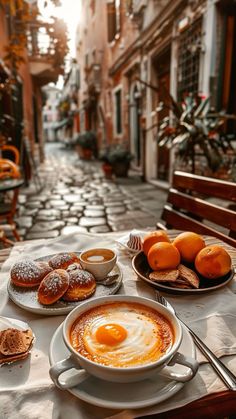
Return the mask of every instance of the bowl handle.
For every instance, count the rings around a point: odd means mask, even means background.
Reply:
[[[170,362],[168,363],[168,367],[173,366],[177,364],[183,365],[187,367],[186,371],[183,373],[179,373],[175,371],[170,368],[164,368],[164,369],[160,371],[160,375],[171,379],[176,381],[185,382],[190,381],[195,375],[197,371],[199,366],[198,362],[194,358],[188,357],[178,352],[172,357],[172,358]]]
[[[71,388],[77,385],[89,377],[89,374],[83,369],[78,370],[80,368],[78,364],[73,359],[72,354],[71,356],[63,360],[58,362],[52,366],[51,367],[49,371],[50,376],[56,386],[62,389],[66,389]],[[64,372],[69,370],[73,368],[77,369],[77,373],[71,376],[66,378],[65,381],[60,381],[60,375]]]

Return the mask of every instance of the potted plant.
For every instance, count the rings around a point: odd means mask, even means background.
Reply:
[[[103,150],[100,155],[99,158],[103,163],[102,164],[102,169],[106,178],[111,179],[113,174],[113,169],[111,163],[109,161],[109,149],[105,149],[107,150]]]
[[[132,154],[131,154],[127,148],[122,145],[115,145],[106,150],[103,157],[103,161],[107,164],[109,163],[109,164],[112,168],[113,173],[118,177],[127,177],[129,168],[130,168],[130,163],[133,158]]]
[[[97,145],[96,140],[96,136],[94,132],[90,131],[86,131],[86,132],[78,134],[77,138],[76,139],[76,147],[78,151],[79,157],[86,160],[90,160],[92,156],[96,154]]]
[[[190,94],[185,96],[184,101],[180,103],[175,101],[170,95],[168,106],[162,103],[157,110],[160,111],[165,106],[172,110],[172,114],[171,118],[165,117],[160,123],[157,136],[157,140],[160,147],[174,148],[176,153],[176,163],[179,169],[187,171],[190,169],[193,174],[196,174],[199,169],[204,170],[205,176],[213,176],[221,170],[229,158],[235,153],[232,140],[235,138],[235,134],[230,140],[230,136],[224,135],[222,131],[226,120],[235,118],[235,115],[228,115],[223,111],[217,112],[209,107],[210,97],[195,96]]]

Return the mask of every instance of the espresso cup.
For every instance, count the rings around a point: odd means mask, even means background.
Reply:
[[[83,303],[70,312],[63,324],[63,340],[71,355],[67,358],[52,365],[49,372],[52,379],[58,388],[68,388],[73,387],[83,381],[89,376],[93,376],[107,381],[125,383],[140,381],[151,377],[154,375],[159,374],[173,380],[181,382],[186,382],[192,379],[196,373],[198,368],[198,362],[193,358],[188,357],[178,352],[182,339],[182,327],[176,316],[167,308],[155,301],[145,298],[137,296],[115,295],[117,296],[99,297]],[[84,356],[74,349],[71,342],[71,328],[80,316],[85,313],[96,307],[104,306],[112,303],[139,303],[157,311],[157,313],[165,317],[171,326],[174,338],[171,347],[156,361],[129,367],[115,367],[97,363]],[[73,376],[73,380],[69,380],[60,381],[60,374],[73,368],[77,369],[77,374]],[[177,371],[173,368],[169,368],[177,364],[183,365],[187,367]]]
[[[117,259],[115,252],[109,249],[101,248],[94,248],[82,252],[79,257],[82,267],[86,270],[93,274],[95,278],[99,281],[105,279],[108,274],[114,267]]]

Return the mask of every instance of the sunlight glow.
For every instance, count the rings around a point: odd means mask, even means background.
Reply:
[[[61,6],[57,7],[53,6],[49,1],[47,7],[44,7],[44,0],[39,0],[38,5],[43,18],[48,20],[52,16],[54,16],[64,20],[67,25],[68,31],[69,43],[70,55],[72,58],[75,57],[76,46],[75,44],[76,28],[79,23],[80,17],[81,4],[81,0],[61,0]]]

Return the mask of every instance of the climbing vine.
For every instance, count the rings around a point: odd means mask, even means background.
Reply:
[[[54,18],[52,24],[46,24],[40,20],[40,14],[36,3],[30,4],[24,0],[0,0],[0,7],[4,8],[9,24],[9,43],[4,47],[5,53],[3,58],[5,63],[11,70],[11,77],[7,78],[3,84],[1,82],[0,89],[9,89],[12,83],[14,83],[21,64],[25,62],[25,58],[28,46],[27,31],[32,23],[37,23],[37,27],[45,26],[47,32],[52,39],[52,42],[54,46],[54,51],[52,54],[55,64],[62,74],[64,66],[64,58],[68,52],[68,48],[67,44],[68,40],[67,33],[67,29],[65,23],[59,19]],[[60,6],[60,0],[49,0],[56,6]],[[47,5],[48,1],[45,1],[45,5]]]

